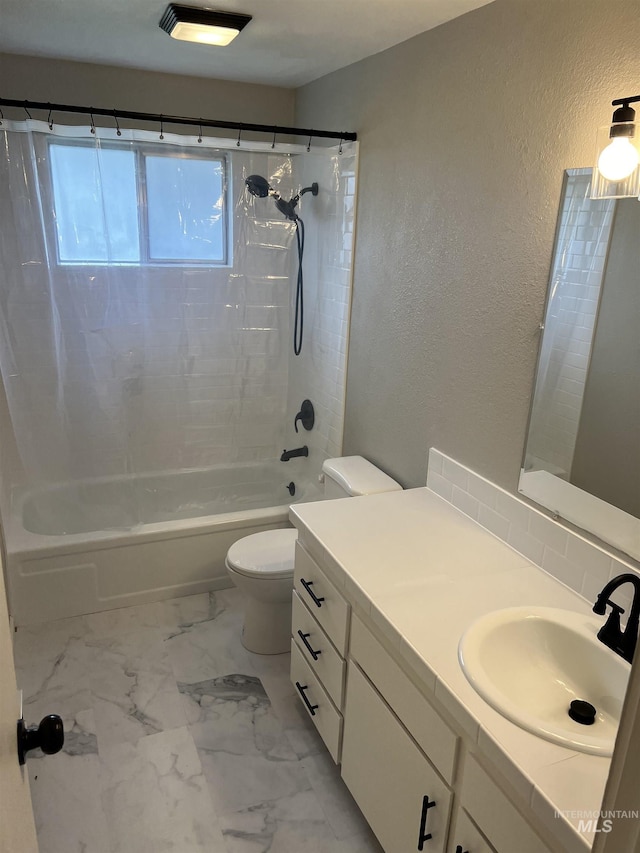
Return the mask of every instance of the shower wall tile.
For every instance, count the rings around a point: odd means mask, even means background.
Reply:
[[[304,158],[304,183],[319,182],[319,193],[304,210],[306,230],[305,266],[315,277],[305,277],[305,304],[310,306],[309,315],[312,320],[306,322],[303,350],[299,357],[290,357],[289,372],[290,382],[287,438],[295,446],[303,442],[309,446],[311,470],[318,471],[324,458],[342,455],[345,385],[351,288],[351,271],[350,255],[352,250],[355,203],[355,171],[357,167],[357,150],[345,147],[343,155],[335,157],[331,163]],[[316,413],[316,421],[313,431],[302,438],[293,432],[292,421],[304,398],[312,399]],[[349,257],[344,263],[341,254],[346,245]]]

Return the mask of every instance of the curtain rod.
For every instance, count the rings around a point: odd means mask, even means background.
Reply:
[[[178,124],[238,130],[240,134],[244,131],[252,131],[278,135],[295,135],[299,136],[334,139],[344,141],[356,141],[358,135],[354,132],[339,132],[291,127],[222,121],[198,118],[184,117],[115,109],[105,109],[34,101],[0,98],[0,106],[15,107],[27,111],[31,109],[49,111],[49,115],[54,112],[61,112],[105,116],[114,119],[118,118],[156,122],[167,124]]]

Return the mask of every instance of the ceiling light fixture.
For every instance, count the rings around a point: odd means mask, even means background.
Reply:
[[[159,23],[160,28],[174,38],[199,43],[218,46],[226,46],[234,39],[252,18],[248,15],[180,5],[171,3],[165,11]]]
[[[639,197],[640,192],[640,140],[636,135],[635,111],[629,104],[640,101],[640,95],[632,97],[613,100],[612,105],[617,107],[613,114],[611,124],[598,129],[596,165],[593,171],[591,195],[591,199],[608,198]]]

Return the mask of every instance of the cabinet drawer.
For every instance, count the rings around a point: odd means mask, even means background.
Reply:
[[[414,850],[429,853],[444,853],[452,799],[451,792],[385,703],[354,663],[350,661],[348,667],[342,760],[342,776],[386,853],[409,853]]]
[[[333,705],[330,698],[321,685],[318,679],[304,659],[295,642],[292,639],[291,650],[291,679],[298,691],[302,702],[324,741],[331,756],[335,762],[339,764],[342,729],[342,716]]]
[[[294,591],[293,596],[292,619],[292,630],[293,638],[303,656],[323,685],[338,709],[342,707],[344,684],[345,661],[336,650],[322,629]],[[317,659],[313,657],[312,650]]]
[[[435,767],[449,784],[453,783],[458,738],[429,703],[422,693],[417,689],[371,633],[355,615],[352,620],[350,647],[350,656],[357,661],[361,668],[385,699]]]
[[[488,843],[463,809],[458,808],[455,824],[450,833],[450,838],[447,853],[496,853],[495,849]]]
[[[345,656],[349,609],[349,605],[313,559],[298,541],[295,552],[294,587],[300,598],[308,607],[342,656]]]
[[[473,756],[469,755],[465,763],[461,789],[461,798],[462,804],[473,820],[488,839],[498,853],[512,853],[516,850],[520,853],[550,853],[549,849],[542,841],[487,773],[482,769]]]

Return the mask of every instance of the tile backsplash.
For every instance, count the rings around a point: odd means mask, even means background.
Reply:
[[[580,535],[518,497],[508,492],[432,447],[429,453],[427,487],[442,497],[538,566],[592,603],[606,582],[617,575],[626,572],[640,573],[640,566],[632,560],[625,560]],[[613,595],[616,601],[626,609],[631,605],[631,593],[626,584]]]

